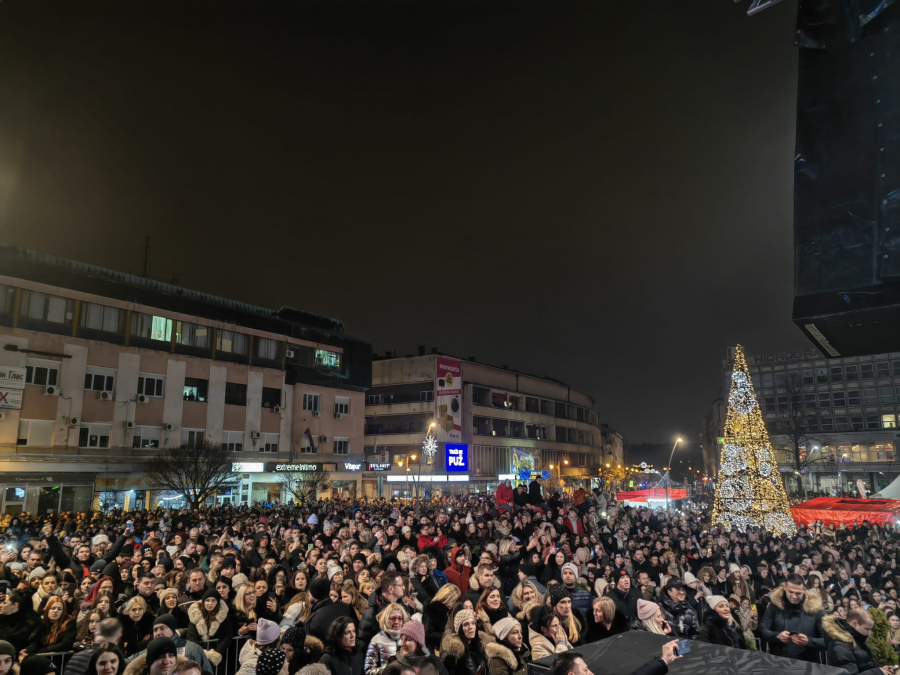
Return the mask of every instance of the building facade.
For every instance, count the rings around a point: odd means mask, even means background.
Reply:
[[[146,279],[8,246],[0,248],[0,512],[78,510],[109,503],[149,508],[179,498],[151,491],[142,479],[142,466],[161,448],[206,441],[235,451],[242,461],[235,467],[241,480],[217,500],[236,503],[289,498],[280,487],[283,466],[304,463],[304,470],[330,472],[336,492],[355,495],[361,479],[365,393],[371,382],[371,346],[347,336],[340,321],[287,307],[271,310],[200,293]]]
[[[414,493],[416,480],[429,485],[429,489],[471,492],[493,490],[501,479],[518,479],[524,471],[543,471],[568,486],[578,484],[589,485],[603,460],[623,462],[623,438],[609,429],[604,437],[592,398],[560,382],[450,356],[420,349],[418,356],[399,358],[391,356],[373,358],[372,385],[366,400],[366,466],[378,468],[380,476],[375,480],[363,478],[365,495],[403,496]],[[423,452],[427,439],[434,438],[434,455]]]
[[[900,465],[896,464],[897,421],[900,414],[900,352],[828,359],[816,350],[808,350],[748,357],[748,366],[778,461],[789,488],[796,491],[819,492],[856,491],[859,479],[870,494],[884,487],[900,473]],[[725,359],[723,371],[723,382],[728,384],[732,367]],[[799,446],[800,471],[793,448]],[[729,393],[723,383],[724,399]]]

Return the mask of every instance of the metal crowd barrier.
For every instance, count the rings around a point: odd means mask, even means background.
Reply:
[[[57,675],[62,675],[65,665],[66,659],[74,654],[74,652],[45,652],[38,655],[45,657],[54,665],[54,669]]]

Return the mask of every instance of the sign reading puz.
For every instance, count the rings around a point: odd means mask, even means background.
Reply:
[[[468,472],[468,446],[465,444],[446,444],[446,468],[447,472]]]

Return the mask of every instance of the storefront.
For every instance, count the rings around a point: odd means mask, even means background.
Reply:
[[[36,515],[43,515],[68,511],[90,511],[94,493],[94,474],[49,474],[48,473],[0,473],[0,490],[3,494],[0,509],[4,515],[13,515],[24,512]]]
[[[236,503],[285,503],[296,499],[288,487],[292,482],[296,486],[298,481],[307,480],[319,489],[317,499],[344,498],[355,498],[361,489],[359,484],[363,465],[362,461],[349,458],[345,460],[325,462],[313,460],[292,463],[260,462],[243,462],[234,464],[234,471],[238,474],[239,485],[234,487],[232,501]]]

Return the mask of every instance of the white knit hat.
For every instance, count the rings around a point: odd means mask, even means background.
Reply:
[[[719,595],[712,595],[705,598],[710,608],[714,610],[718,604],[723,602],[728,603],[728,599],[723,596]]]

